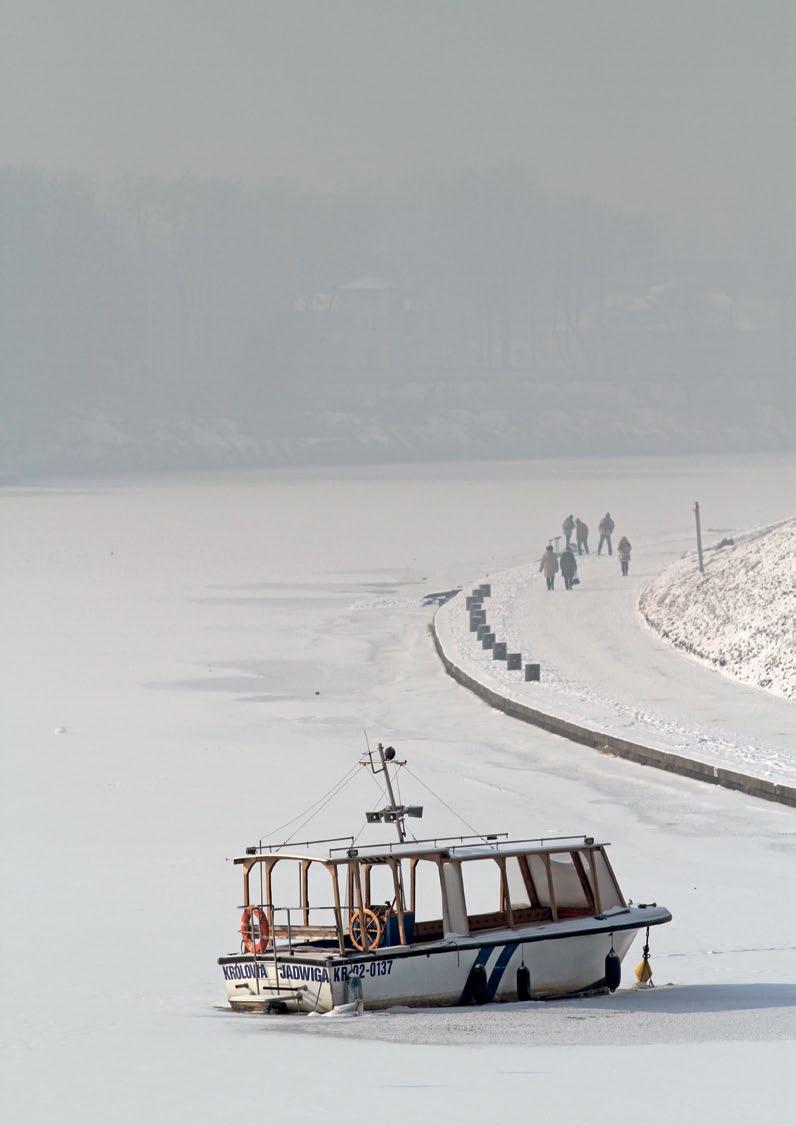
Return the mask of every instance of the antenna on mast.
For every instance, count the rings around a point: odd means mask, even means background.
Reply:
[[[381,810],[366,812],[367,823],[394,823],[401,844],[406,840],[404,821],[406,816],[418,818],[423,816],[423,806],[408,806],[396,802],[390,771],[390,764],[397,766],[405,765],[406,760],[396,760],[396,750],[391,746],[384,748],[380,742],[376,747],[381,765],[377,767],[365,732],[367,751],[367,759],[360,760],[362,765],[369,766],[373,774],[384,773],[390,803]]]

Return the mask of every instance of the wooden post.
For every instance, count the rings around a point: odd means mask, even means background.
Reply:
[[[513,928],[514,924],[513,913],[511,905],[511,899],[506,868],[506,857],[496,858],[500,871],[501,893],[501,906],[506,915],[508,927]]]
[[[617,893],[622,907],[628,906],[610,861],[605,848],[601,847],[599,851]]]
[[[407,945],[405,926],[402,883],[398,869],[399,861],[391,860],[388,862],[392,872],[395,894],[396,909],[398,920],[399,936],[401,945]]]
[[[578,851],[572,851],[570,855],[579,879],[587,904],[593,913],[597,911],[596,904],[596,895],[595,891],[590,884],[583,864]]]
[[[344,956],[346,952],[345,947],[344,934],[338,877],[338,865],[326,865],[331,877],[334,902],[334,911],[337,925],[340,954]]]
[[[277,948],[272,891],[272,869],[278,861],[269,859],[265,864],[265,877],[267,908],[267,914],[271,937],[271,947],[274,966],[275,980],[278,994],[280,992],[279,969],[279,960],[277,952]]]
[[[358,905],[360,921],[360,940],[362,943],[362,952],[367,952],[368,949],[367,942],[365,910],[365,902],[363,896],[363,891],[360,864],[356,861],[352,861],[354,883],[355,899]]]
[[[518,865],[520,869],[531,907],[540,907],[540,902],[531,871],[527,855],[517,856]]]
[[[704,568],[703,553],[701,531],[700,506],[699,502],[695,500],[694,505],[698,558],[699,568],[700,572],[704,574]]]
[[[553,883],[551,863],[551,858],[549,853],[545,853],[541,855],[546,870],[551,913],[553,921],[558,921],[558,913]]]
[[[590,870],[593,885],[596,913],[602,913],[602,906],[594,853],[594,849],[589,849],[588,854]]]
[[[301,901],[303,913],[303,921],[305,926],[309,926],[309,909],[308,886],[308,872],[311,861],[308,860],[301,863]]]
[[[447,893],[446,878],[444,870],[444,862],[439,856],[436,861],[440,883],[443,917],[443,935],[450,930],[450,913]]]

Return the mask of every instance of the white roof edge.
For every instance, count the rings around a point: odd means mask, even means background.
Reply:
[[[508,856],[520,854],[566,852],[576,848],[597,848],[610,846],[611,842],[604,839],[588,838],[584,835],[564,838],[552,839],[546,844],[544,838],[533,841],[499,842],[492,844],[466,845],[438,845],[411,842],[393,845],[353,846],[357,859],[394,858],[410,858],[416,856],[444,855],[459,859],[482,859],[501,855]],[[271,851],[234,857],[232,862],[239,865],[265,859],[307,861],[322,863],[345,863],[349,858],[343,848],[338,855],[319,856],[314,854]]]

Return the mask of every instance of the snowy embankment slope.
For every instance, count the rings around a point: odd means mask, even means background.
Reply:
[[[796,655],[794,651],[794,618],[796,614],[796,518],[721,545],[704,552],[704,574],[698,572],[694,555],[689,554],[658,576],[642,593],[638,605],[647,624],[676,647],[707,662],[731,677],[790,699],[796,692]]]

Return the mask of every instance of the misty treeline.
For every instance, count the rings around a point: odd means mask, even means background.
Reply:
[[[743,238],[725,245],[715,232],[648,216],[612,212],[582,199],[550,198],[519,168],[323,193],[277,184],[246,188],[219,181],[81,183],[7,168],[0,173],[2,397],[0,471],[474,456],[515,456],[782,447],[789,443],[792,405],[787,380],[792,289],[789,248],[766,234],[773,226],[752,216]]]

